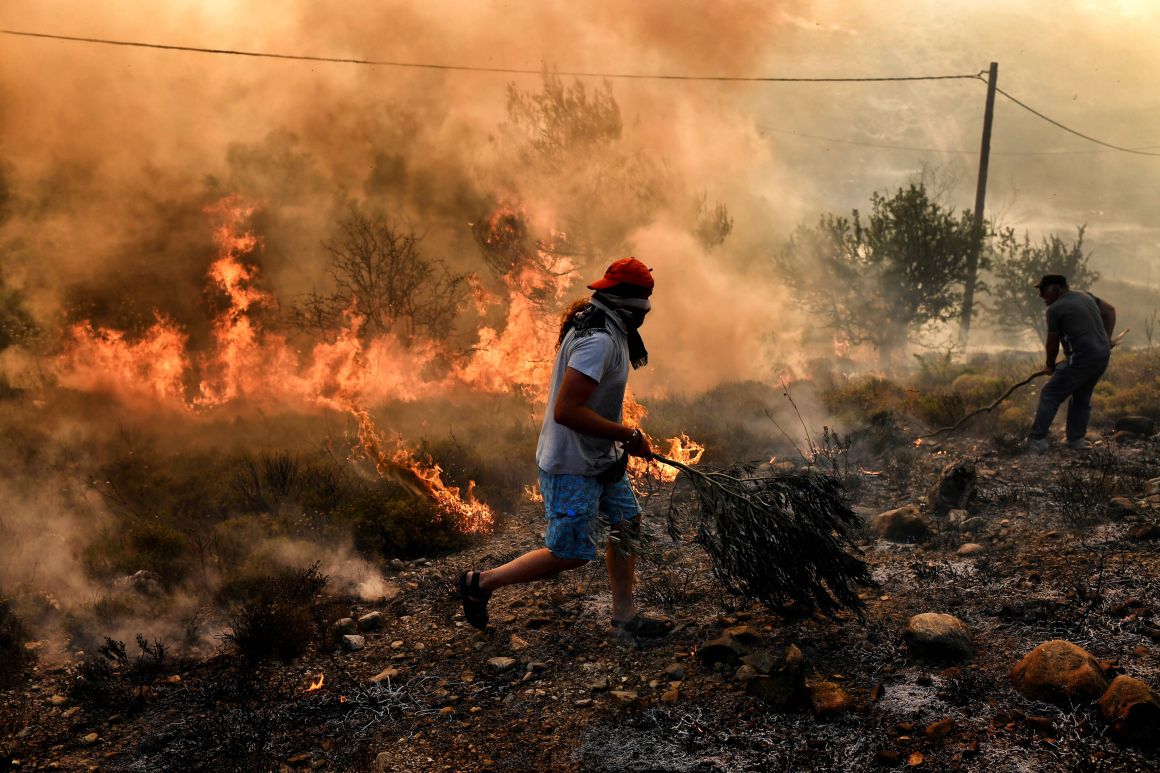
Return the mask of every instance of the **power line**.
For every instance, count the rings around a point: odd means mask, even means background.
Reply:
[[[756,125],[759,130],[840,144],[881,149],[888,149],[919,152],[926,152],[963,155],[979,155],[980,151],[974,150],[909,146],[870,142],[812,134],[762,125]],[[1108,153],[1112,150],[1064,150],[1042,151],[997,151],[991,150],[992,155],[1032,156],[1039,155],[1079,155]]]
[[[12,36],[150,49],[273,59],[449,71],[534,75],[543,74],[543,69],[491,67],[316,56],[187,46],[64,35],[4,29],[0,33]],[[558,75],[573,77],[597,77],[610,79],[765,83],[854,83],[965,80],[977,80],[986,84],[983,71],[971,74],[859,77],[802,77],[669,74],[581,71],[552,71]],[[1144,148],[1129,148],[1104,141],[1073,129],[1045,115],[1003,90],[996,87],[996,92],[1041,119],[1073,135],[1113,150],[1144,156],[1160,156],[1160,152],[1151,152]],[[802,136],[844,144],[926,152],[975,153],[971,151],[884,145],[802,134]],[[1084,152],[1080,151],[1034,151],[1016,152],[998,153],[1008,155],[1046,155]]]
[[[23,37],[130,47],[259,58],[421,69],[509,74],[543,74],[543,69],[491,67],[316,56],[198,47],[72,36],[13,30],[0,30],[4,34]],[[553,71],[554,74],[572,77],[597,77],[611,79],[731,82],[773,82],[838,83],[980,79],[980,73],[968,74],[874,77],[787,77],[663,74],[581,71]]]
[[[1151,152],[1145,149],[1124,147],[1103,141],[1073,129],[1051,118],[1036,110],[1003,90],[996,87],[995,91],[1017,105],[1043,120],[1063,130],[1081,138],[1105,147],[1118,151],[1147,156],[1160,156],[1160,152]]]

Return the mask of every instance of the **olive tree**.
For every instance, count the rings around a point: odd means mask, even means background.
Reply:
[[[874,192],[867,216],[854,209],[849,218],[825,213],[815,226],[800,225],[775,260],[776,266],[801,303],[840,340],[851,345],[869,345],[884,359],[899,353],[908,341],[920,337],[934,325],[951,321],[961,311],[964,277],[974,238],[974,220],[969,210],[957,214],[933,200],[922,183],[915,183],[889,196]]]

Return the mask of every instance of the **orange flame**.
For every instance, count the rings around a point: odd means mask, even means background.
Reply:
[[[320,673],[317,679],[313,680],[309,687],[306,690],[306,692],[312,692],[320,690],[323,686],[324,682],[324,674]]]
[[[437,358],[450,356],[434,342],[417,337],[405,344],[389,333],[369,340],[362,334],[363,320],[350,308],[343,328],[330,340],[316,343],[304,362],[284,336],[263,329],[255,312],[278,308],[274,296],[259,287],[259,269],[244,260],[262,245],[247,224],[256,207],[232,195],[208,208],[217,255],[208,269],[208,282],[227,305],[213,318],[213,344],[207,352],[190,355],[187,336],[175,322],[157,314],[155,323],[135,340],[124,332],[82,323],[71,328],[65,352],[54,363],[60,385],[70,389],[107,392],[128,405],[169,409],[197,415],[244,401],[293,410],[329,409],[350,414],[356,421],[358,441],[353,451],[371,460],[380,475],[391,475],[433,501],[465,531],[486,531],[495,520],[489,508],[475,498],[471,481],[464,490],[444,483],[442,469],[431,460],[423,461],[401,438],[389,439],[376,425],[367,408],[390,401],[430,398],[461,384],[492,394],[518,392],[542,405],[546,398],[556,333],[554,313],[575,276],[573,263],[556,253],[552,241],[529,243],[524,212],[501,206],[476,233],[490,265],[504,269],[500,278],[509,297],[502,326],[481,326],[470,354],[453,362],[448,374],[439,378],[424,376]],[[704,448],[683,435],[667,440],[666,456],[696,464]],[[632,472],[671,481],[676,472],[632,459]],[[646,410],[629,396],[625,405],[625,422],[638,427]],[[496,302],[478,282],[472,287],[481,316]]]
[[[668,447],[663,447],[645,433],[650,446],[661,455],[687,465],[695,465],[699,463],[705,450],[704,446],[691,439],[683,433],[666,441]],[[627,470],[636,478],[650,476],[662,482],[674,482],[679,471],[675,468],[644,460],[638,457],[630,457]],[[623,412],[623,421],[628,426],[639,429],[648,412],[646,408],[638,402],[630,390],[626,394]]]

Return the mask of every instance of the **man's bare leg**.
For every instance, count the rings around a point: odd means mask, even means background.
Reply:
[[[499,567],[489,570],[479,572],[479,588],[483,591],[490,592],[500,587],[552,577],[564,571],[580,567],[588,562],[583,559],[565,559],[554,556],[548,548],[542,548],[526,553]]]
[[[612,601],[612,619],[623,622],[633,619],[638,612],[634,600],[634,588],[636,556],[616,544],[616,540],[610,539],[607,544],[605,558],[608,571]],[[617,524],[612,530],[619,532],[621,524]],[[633,528],[634,524],[629,524],[628,528]]]

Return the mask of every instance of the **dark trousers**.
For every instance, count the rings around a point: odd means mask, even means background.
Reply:
[[[1040,394],[1038,406],[1031,433],[1032,438],[1042,438],[1046,436],[1061,404],[1070,397],[1067,415],[1066,433],[1068,442],[1083,438],[1086,433],[1091,411],[1091,398],[1096,385],[1108,366],[1109,357],[1105,357],[1083,362],[1069,361],[1058,365]]]

